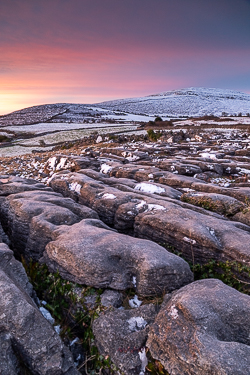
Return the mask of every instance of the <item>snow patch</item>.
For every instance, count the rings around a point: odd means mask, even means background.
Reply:
[[[143,302],[139,300],[137,295],[135,295],[134,298],[129,300],[129,304],[131,308],[135,308],[140,307],[140,306],[142,303]]]
[[[136,190],[140,190],[140,191],[153,194],[157,194],[164,193],[165,191],[165,189],[152,184],[146,183],[143,182],[136,185],[134,189]]]
[[[135,289],[136,287],[136,278],[137,277],[133,276],[132,283],[134,287]]]
[[[114,194],[106,193],[104,194],[103,194],[101,198],[106,199],[111,199],[112,200],[117,198]]]
[[[170,309],[170,315],[173,319],[177,319],[178,317],[178,311],[174,305],[172,305]]]
[[[47,320],[53,325],[55,321],[54,319],[51,315],[49,311],[43,307],[40,307],[39,309],[42,314],[45,318]]]
[[[200,153],[199,155],[204,158],[207,158],[215,160],[217,159],[215,154],[214,153],[210,153],[204,152],[205,153]]]
[[[162,210],[166,211],[168,210],[164,207],[160,205],[154,204],[148,204],[148,208],[147,208],[146,212],[154,210]]]
[[[53,158],[48,159],[48,163],[50,168],[53,170],[55,170],[57,158],[55,157],[51,157]]]
[[[139,353],[139,357],[141,361],[141,370],[139,375],[144,375],[145,373],[146,366],[148,365],[148,361],[146,355],[146,351],[144,347]]]
[[[81,191],[82,186],[76,182],[72,182],[74,183],[69,184],[69,189],[72,191],[74,191],[78,194],[80,194],[80,189]]]
[[[108,174],[112,169],[113,168],[109,165],[107,164],[103,164],[102,163],[100,172],[106,174]]]
[[[72,346],[79,341],[79,338],[77,337],[73,340],[72,340],[69,346]]]
[[[192,245],[196,244],[196,241],[190,238],[186,237],[183,238],[184,241],[192,244]]]
[[[139,331],[145,328],[148,323],[141,317],[132,317],[127,321],[129,325],[129,329],[132,333],[133,332]]]
[[[67,158],[61,158],[59,163],[56,167],[56,170],[64,169],[67,163]]]
[[[146,201],[142,200],[139,204],[136,205],[136,209],[141,210],[139,209],[146,208],[145,206],[147,206],[147,205]]]

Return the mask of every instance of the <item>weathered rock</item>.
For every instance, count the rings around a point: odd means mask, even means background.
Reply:
[[[232,216],[247,207],[246,205],[234,198],[226,196],[221,194],[207,193],[193,192],[189,192],[191,193],[186,193],[181,196],[181,200],[188,203],[203,207],[204,208],[218,213],[222,215],[228,216]]]
[[[52,375],[66,374],[68,375],[79,374],[74,366],[73,359],[69,351],[63,344],[61,340],[52,327],[41,314],[31,297],[32,293],[32,289],[24,270],[22,264],[15,260],[13,256],[13,252],[4,244],[0,244],[0,286],[1,288],[0,301],[0,373],[5,375],[20,374],[20,367],[24,366],[29,369],[31,374]]]
[[[123,297],[122,293],[118,292],[119,291],[109,290],[108,289],[104,291],[104,293],[100,296],[101,298],[101,304],[105,307],[113,307],[117,308],[121,306],[123,301]]]
[[[147,344],[153,357],[161,361],[167,371],[172,375],[248,375],[250,367],[250,339],[249,335],[250,325],[250,297],[243,294],[215,279],[210,279],[195,282],[172,294],[172,298],[164,305],[151,328]]]
[[[46,247],[42,261],[46,263],[51,271],[55,271],[58,269],[63,277],[78,283],[89,285],[99,288],[110,288],[118,290],[124,290],[128,288],[133,288],[141,295],[151,295],[160,294],[164,291],[170,291],[178,288],[192,281],[193,276],[187,263],[183,260],[175,255],[168,252],[163,248],[153,242],[134,238],[114,232],[100,221],[92,219],[86,219],[69,227],[62,227],[55,232],[57,239],[48,243]]]
[[[23,255],[28,260],[31,258],[37,260],[41,257],[46,245],[53,237],[54,230],[60,225],[71,225],[87,217],[98,218],[98,215],[92,210],[76,203],[71,199],[62,197],[61,195],[50,191],[30,191],[17,194],[12,194],[5,199],[1,204],[0,209],[2,223],[8,234],[17,255]]]
[[[202,171],[203,170],[199,167],[201,166],[196,165],[180,163],[179,161],[174,160],[172,161],[164,161],[159,163],[159,167],[163,170],[165,170],[173,173],[177,173],[183,175],[192,176],[198,173],[201,173]]]
[[[236,221],[242,222],[243,223],[249,226],[250,226],[250,208],[248,205],[247,207],[234,215],[232,219]]]
[[[0,176],[0,196],[7,196],[11,194],[14,194],[26,191],[40,190],[47,191],[52,191],[52,189],[43,184],[31,179],[24,179],[19,177],[13,176]]]
[[[241,262],[250,262],[249,232],[250,228],[240,223],[230,222],[216,214],[180,201],[165,197],[153,198],[153,194],[148,194],[141,192],[125,192],[109,186],[102,181],[98,181],[80,173],[64,175],[57,174],[51,182],[51,186],[57,190],[64,191],[64,195],[71,194],[70,185],[79,184],[77,195],[78,201],[94,209],[105,223],[114,227],[120,231],[174,247],[176,251],[182,252],[186,259],[196,262],[206,262],[212,259],[225,260],[235,260]],[[236,208],[240,209],[242,204],[232,198],[216,193],[219,200],[223,202],[224,212],[234,215]],[[194,182],[190,185],[201,189],[205,186],[208,190],[224,192],[228,189],[209,184]],[[211,197],[211,193],[200,193]],[[229,189],[232,193],[235,189]]]
[[[93,326],[93,332],[95,336],[95,341],[99,351],[103,356],[108,355],[121,372],[126,375],[140,375],[141,370],[145,369],[145,363],[143,365],[141,360],[140,355],[146,360],[145,350],[145,346],[149,329],[156,316],[156,309],[154,305],[150,304],[131,310],[118,310],[104,314],[94,321]]]
[[[173,203],[165,204],[165,210],[146,210],[135,217],[134,229],[135,233],[138,237],[150,239],[162,243],[173,246],[176,250],[184,255],[185,259],[189,259],[194,262],[205,263],[212,259],[216,259],[221,261],[232,260],[245,263],[250,265],[250,251],[249,240],[250,238],[249,227],[245,228],[243,224],[220,219],[211,216],[207,216],[189,209],[185,209]]]
[[[97,159],[92,157],[93,158],[79,156],[65,155],[55,155],[47,160],[47,161],[44,168],[45,172],[49,173],[52,171],[56,171],[65,170],[67,169],[73,171],[77,171],[83,168],[91,168],[96,169],[96,170],[100,168],[100,163]]]

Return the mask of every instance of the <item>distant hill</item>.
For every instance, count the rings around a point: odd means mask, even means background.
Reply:
[[[245,93],[229,90],[206,88],[187,88],[189,89],[174,90],[144,97],[116,100],[93,104],[70,104],[64,103],[43,105],[26,108],[0,117],[0,126],[31,124],[43,122],[81,123],[87,121],[99,122],[102,121],[147,121],[152,117],[160,116],[164,118],[198,117],[206,115],[213,115],[217,116],[226,115],[245,115],[250,113],[250,95]]]
[[[97,105],[103,108],[122,111],[131,113],[149,115],[159,115],[163,117],[169,117],[192,116],[196,117],[206,115],[213,115],[220,116],[225,113],[229,115],[237,115],[241,113],[245,115],[250,112],[250,95],[248,94],[230,90],[207,88],[188,88],[185,89],[169,91],[154,95],[138,98],[116,100],[100,103]]]

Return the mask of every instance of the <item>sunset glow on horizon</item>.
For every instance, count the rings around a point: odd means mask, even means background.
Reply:
[[[128,0],[124,2],[113,0],[71,0],[51,0],[49,4],[41,0],[22,0],[10,0],[0,5],[0,115],[29,106],[53,103],[95,103],[107,100],[148,95],[170,90],[188,87],[203,87],[226,88],[250,93],[250,48],[249,44],[250,30],[250,2],[245,0],[222,0],[219,4],[213,0],[209,2],[177,0],[175,2],[159,0]]]

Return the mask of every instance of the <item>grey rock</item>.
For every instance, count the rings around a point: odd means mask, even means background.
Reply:
[[[247,208],[246,204],[244,204],[236,199],[222,194],[209,193],[197,192],[189,192],[191,193],[186,193],[181,196],[181,200],[195,205],[203,207],[207,209],[218,213],[222,215],[228,216],[232,216],[243,210]]]
[[[210,279],[195,282],[173,293],[172,297],[164,306],[159,313],[150,331],[147,345],[153,357],[161,361],[167,371],[172,375],[248,375],[250,367],[250,339],[249,335],[250,325],[250,297],[243,294],[215,279]]]
[[[123,301],[123,297],[122,293],[119,292],[114,290],[110,290],[106,289],[101,295],[101,304],[105,307],[112,307],[117,308],[121,306]]]
[[[154,194],[146,195],[141,192],[127,192],[107,185],[104,180],[100,181],[80,173],[76,173],[65,176],[57,175],[51,182],[51,186],[55,189],[63,184],[65,195],[70,194],[69,184],[78,183],[81,187],[78,196],[78,201],[94,209],[105,223],[124,233],[155,241],[169,246],[182,253],[186,259],[200,263],[204,263],[212,259],[225,260],[233,260],[250,263],[250,247],[248,246],[250,237],[248,226],[238,223],[228,221],[219,215],[186,203],[166,197],[152,197]],[[245,205],[231,196],[236,194],[240,189],[228,189],[210,184],[205,184],[190,177],[180,176],[183,182],[182,187],[187,185],[201,191],[200,194],[220,201],[221,210],[218,212],[232,215]],[[112,167],[111,173],[119,174],[124,177],[123,170],[126,176],[127,172],[135,177],[139,166],[127,167],[127,165],[123,168],[119,166]],[[176,175],[171,174],[170,180]]]
[[[58,269],[63,277],[78,283],[89,285],[99,288],[110,288],[118,290],[124,290],[128,288],[134,288],[140,295],[149,295],[162,294],[162,292],[177,289],[193,280],[193,276],[187,263],[183,260],[175,255],[168,252],[163,248],[153,242],[134,238],[114,232],[100,221],[92,219],[86,219],[69,227],[63,226],[55,232],[57,239],[48,243],[42,259],[49,267],[52,272]]]
[[[32,293],[32,289],[24,270],[22,264],[15,260],[13,256],[13,252],[4,244],[0,244],[0,286],[1,290],[0,299],[0,333],[0,373],[6,375],[19,374],[21,367],[29,368],[31,374],[52,375],[56,375],[65,374],[70,375],[79,374],[74,366],[72,356],[52,327],[41,314],[31,297]]]
[[[112,361],[124,375],[139,375],[142,367],[142,363],[139,354],[145,347],[149,328],[156,316],[156,309],[154,305],[151,304],[142,306],[139,308],[131,310],[118,310],[104,314],[95,320],[93,324],[93,332],[95,337],[95,341],[99,351],[104,356],[109,355]]]
[[[37,260],[41,257],[46,245],[53,238],[53,233],[57,226],[64,225],[71,225],[87,217],[98,218],[98,215],[90,208],[79,205],[70,199],[62,197],[60,194],[49,191],[30,191],[17,194],[12,194],[7,197],[1,203],[0,210],[2,223],[8,234],[15,252],[18,256],[22,255],[28,260],[31,258]]]
[[[204,215],[198,212],[195,212],[190,209],[186,209],[172,203],[167,203],[165,211],[161,210],[155,210],[142,212],[135,217],[134,229],[137,236],[142,238],[146,238],[174,247],[176,251],[181,252],[185,258],[196,263],[205,263],[213,259],[221,261],[229,260],[230,261],[235,261],[250,265],[250,250],[249,243],[250,235],[248,231],[249,227],[244,228],[243,224],[238,227],[237,223],[226,220],[219,219],[215,217]]]
[[[51,188],[50,188],[43,184],[31,179],[24,179],[19,177],[13,176],[0,176],[0,196],[7,196],[11,194],[14,194],[19,193],[25,191],[41,190],[46,191],[52,191]]]

